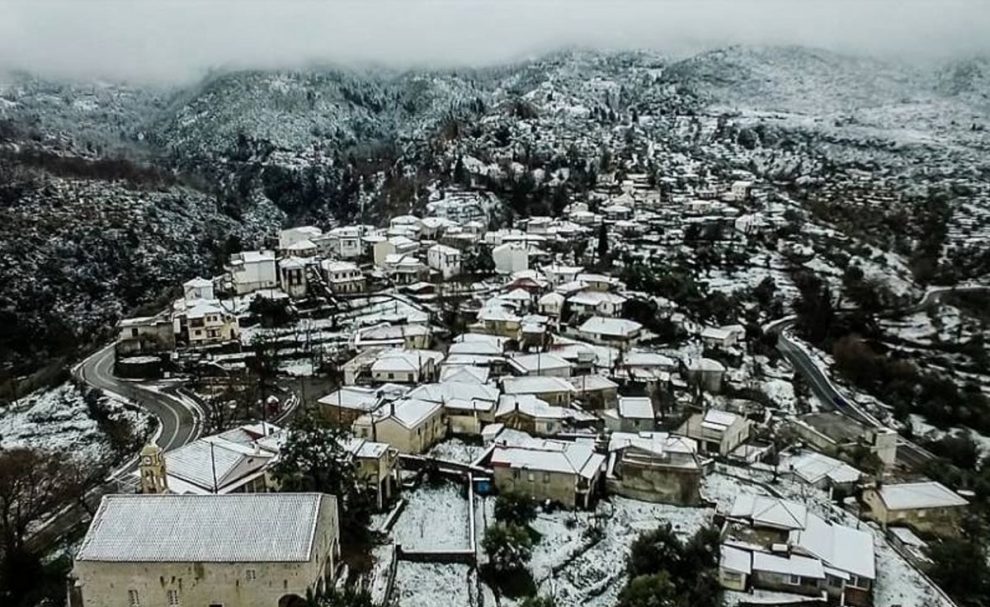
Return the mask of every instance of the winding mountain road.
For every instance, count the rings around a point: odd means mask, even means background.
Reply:
[[[114,345],[110,344],[79,363],[73,370],[73,374],[80,380],[107,393],[115,395],[142,407],[158,419],[159,427],[154,440],[163,450],[168,451],[182,446],[198,438],[202,431],[204,413],[198,404],[166,388],[120,379],[113,374],[114,354]]]
[[[852,419],[869,427],[879,427],[884,425],[872,415],[840,392],[835,383],[815,361],[806,349],[790,337],[787,331],[796,321],[796,317],[787,317],[766,325],[765,330],[778,335],[777,348],[780,353],[805,380],[813,393],[826,408],[834,410]],[[907,310],[908,313],[917,312],[936,302],[945,294],[956,292],[990,292],[990,286],[980,285],[961,285],[957,287],[931,287],[916,304]],[[921,466],[935,457],[932,453],[903,437],[898,440],[898,459],[910,466],[915,467]]]

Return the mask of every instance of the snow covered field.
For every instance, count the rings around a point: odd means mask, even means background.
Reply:
[[[394,596],[397,600],[398,607],[469,607],[477,604],[476,596],[476,573],[467,565],[455,564],[420,563],[401,561],[397,568]]]
[[[614,496],[610,501],[600,503],[595,512],[580,512],[558,511],[551,514],[541,513],[531,527],[543,536],[534,548],[530,569],[541,595],[554,595],[558,607],[585,606],[613,606],[625,582],[626,559],[630,545],[640,533],[653,529],[666,522],[685,535],[690,535],[710,521],[714,511],[706,508],[688,508],[642,502]],[[602,539],[592,545],[587,531],[596,526],[602,527]],[[503,605],[512,604],[503,598]]]
[[[440,443],[436,445],[430,450],[429,456],[453,462],[465,464],[472,464],[487,450],[481,445],[470,444],[455,438]]]
[[[452,483],[447,483],[435,489],[425,485],[403,495],[409,501],[391,531],[395,542],[408,550],[462,550],[471,548],[469,525],[470,508],[466,497],[462,495],[462,488]]]
[[[35,392],[7,406],[0,409],[0,448],[29,447],[71,452],[90,464],[109,463],[115,456],[110,442],[94,418],[79,389],[71,383],[66,383],[54,388]],[[112,398],[104,398],[104,406],[112,420],[123,420],[140,433],[150,428],[150,417],[142,411]]]

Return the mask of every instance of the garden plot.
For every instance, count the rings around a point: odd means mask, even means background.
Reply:
[[[423,563],[400,561],[396,573],[394,596],[398,607],[471,607],[477,605],[477,583],[475,570],[467,565],[453,564]]]
[[[428,551],[467,550],[471,548],[469,521],[471,509],[461,487],[451,483],[446,483],[438,487],[423,485],[412,491],[403,494],[407,501],[406,507],[400,515],[392,530],[392,535],[395,543],[410,551]]]
[[[552,514],[540,514],[531,527],[542,536],[534,548],[530,568],[540,594],[554,596],[558,607],[578,606],[589,607],[614,605],[625,582],[625,566],[630,545],[642,532],[651,530],[667,522],[676,530],[688,537],[711,520],[713,510],[705,508],[689,508],[635,501],[617,496],[609,502],[601,502],[595,513],[559,511]],[[601,539],[595,543],[591,540],[594,527],[601,527]]]

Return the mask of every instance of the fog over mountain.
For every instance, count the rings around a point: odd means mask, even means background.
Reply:
[[[145,0],[130,1],[3,1],[0,23],[0,67],[28,70],[50,76],[170,81],[192,79],[216,67],[296,67],[315,62],[379,62],[404,67],[490,64],[528,57],[564,46],[622,49],[640,48],[677,54],[730,44],[789,44],[917,59],[986,53],[990,40],[990,4],[976,0],[879,0],[871,1],[735,0],[586,2],[582,1],[428,1],[418,0],[354,2],[209,2]]]

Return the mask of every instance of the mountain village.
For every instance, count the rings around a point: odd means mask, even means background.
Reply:
[[[570,50],[487,68],[219,70],[194,83],[169,86],[47,80],[26,73],[0,77],[0,306],[0,605],[22,607],[699,607],[765,606],[982,607],[990,600],[990,285],[990,185],[986,58],[907,66],[798,46],[731,46],[674,58],[651,52]]]
[[[638,532],[666,523],[685,539],[705,526],[718,530],[716,575],[728,605],[839,605],[954,604],[925,576],[926,538],[957,534],[968,498],[919,473],[927,452],[901,438],[850,397],[847,401],[823,369],[806,377],[816,399],[808,411],[799,411],[787,360],[772,356],[775,343],[805,348],[789,331],[794,319],[752,312],[720,327],[698,323],[674,302],[633,289],[604,260],[609,251],[650,257],[685,244],[685,231],[718,232],[720,255],[744,250],[766,230],[786,224],[786,208],[748,175],[665,194],[643,174],[630,173],[599,188],[589,202],[572,202],[559,217],[534,217],[494,230],[468,205],[436,205],[437,215],[395,215],[385,225],[300,226],[279,231],[269,249],[233,252],[221,276],[189,278],[179,299],[159,314],[122,320],[116,345],[115,374],[145,381],[178,375],[199,377],[197,401],[205,403],[266,357],[273,358],[278,377],[324,375],[333,379],[324,393],[269,389],[250,420],[166,451],[149,443],[124,486],[129,494],[104,498],[76,555],[70,597],[74,605],[301,605],[313,593],[353,583],[369,591],[376,605],[521,604],[477,573],[493,558],[483,547],[499,494],[529,500],[539,508],[529,569],[534,591],[560,605],[612,605],[621,591],[623,557]],[[280,492],[271,472],[290,431],[275,422],[303,412],[342,430],[339,440],[374,502],[372,564],[359,575],[350,575],[334,496]],[[147,562],[168,562],[167,571]]]

